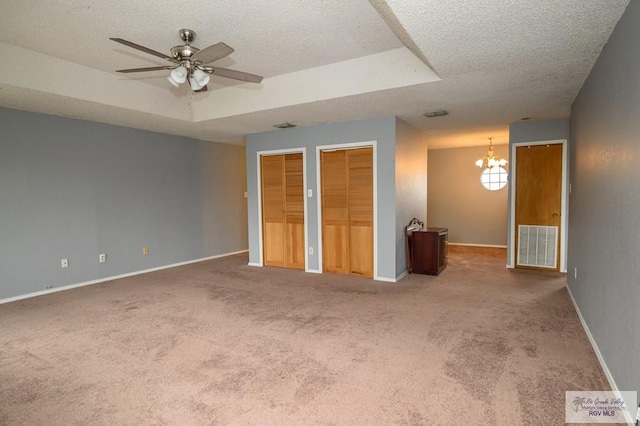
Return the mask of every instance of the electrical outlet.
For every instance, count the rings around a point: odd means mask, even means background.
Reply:
[[[143,249],[143,255],[147,255],[149,254],[149,250],[148,246],[144,246]]]
[[[310,255],[313,255],[314,254],[314,250],[313,247],[309,247],[309,251],[308,249]]]
[[[577,267],[574,267],[574,279],[577,279]]]
[[[99,262],[102,263],[106,262],[106,254],[100,254],[99,257]]]
[[[68,266],[68,259],[64,258],[65,259],[61,259],[61,267],[63,268],[67,268]]]
[[[309,198],[313,197],[313,193],[312,189],[308,189],[308,196]]]
[[[46,287],[45,285],[45,290],[51,289],[54,287],[51,285],[47,285]]]

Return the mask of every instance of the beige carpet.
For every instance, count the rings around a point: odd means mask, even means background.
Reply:
[[[0,425],[199,425],[250,424],[273,425],[468,425],[564,425],[564,391],[610,389],[569,299],[563,274],[505,270],[504,250],[463,250],[452,247],[449,267],[439,276],[411,275],[394,285],[350,276],[306,274],[295,270],[248,267],[246,256],[234,256],[0,305]]]

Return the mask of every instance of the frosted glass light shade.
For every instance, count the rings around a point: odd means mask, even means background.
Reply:
[[[190,77],[190,83],[193,90],[199,90],[206,86],[210,80],[210,76],[206,73],[200,69],[196,69],[193,73],[192,77]]]
[[[179,66],[171,71],[171,72],[167,79],[172,84],[177,87],[179,87],[179,84],[184,83],[186,80],[188,72],[186,68],[183,66]]]

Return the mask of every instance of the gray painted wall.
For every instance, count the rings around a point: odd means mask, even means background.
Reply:
[[[396,183],[395,192],[396,214],[396,276],[403,274],[406,270],[405,227],[413,217],[426,221],[427,211],[427,183],[428,147],[425,133],[419,130],[400,119],[396,119]]]
[[[206,142],[103,124],[0,108],[0,230],[0,299],[41,291],[47,286],[59,287],[240,250],[247,249],[244,148]],[[62,258],[69,258],[69,267],[63,270],[59,264]],[[107,263],[98,263],[99,253],[107,253]],[[141,248],[149,245],[150,254],[143,257]]]
[[[640,2],[631,1],[578,95],[572,107],[571,170],[572,192],[570,196],[568,284],[583,316],[617,385],[620,390],[640,391],[640,264],[638,258],[640,251],[640,66]],[[573,269],[577,267],[577,279],[573,278]]]
[[[257,153],[263,151],[298,148],[306,148],[306,187],[313,190],[313,198],[308,198],[307,222],[308,236],[308,246],[314,248],[314,254],[309,256],[308,270],[319,271],[318,250],[318,230],[316,146],[371,141],[377,141],[377,175],[378,179],[377,194],[378,210],[377,214],[378,254],[377,258],[378,268],[378,276],[384,279],[395,279],[395,183],[395,117],[384,117],[350,122],[329,124],[302,128],[294,128],[276,131],[246,135],[247,184],[249,213],[248,218],[249,240],[249,262],[255,264],[260,263],[258,198]]]
[[[570,133],[570,124],[569,120],[554,120],[542,122],[524,122],[514,123],[510,125],[510,152],[512,152],[512,147],[515,143],[561,140],[565,140],[569,141]],[[510,247],[511,235],[511,224],[513,219],[510,214],[507,219],[507,245],[509,246],[507,252],[507,265],[513,264],[512,247]],[[510,206],[513,193],[513,188],[509,185],[508,198],[508,204]],[[568,231],[566,228],[562,234],[566,242],[568,237]],[[565,247],[565,257],[567,253],[567,249]],[[567,210],[570,208],[567,203]],[[568,195],[568,188],[566,192]]]
[[[508,185],[498,191],[490,191],[484,188],[480,180],[482,170],[474,164],[477,159],[487,154],[488,144],[483,146],[449,149],[429,150],[428,221],[429,226],[448,227],[450,243],[501,246],[507,246]],[[497,156],[509,160],[509,145],[495,145],[494,150]],[[509,164],[504,168],[509,172]]]
[[[527,142],[546,141],[548,140],[569,139],[570,131],[570,124],[569,120],[553,120],[541,122],[525,122],[511,123],[509,131],[509,136],[510,144],[516,143]]]

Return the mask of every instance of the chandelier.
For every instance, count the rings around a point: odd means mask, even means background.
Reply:
[[[479,159],[475,163],[475,165],[481,168],[485,168],[490,169],[494,167],[504,167],[508,162],[508,161],[497,156],[494,153],[492,142],[492,138],[489,138],[490,143],[487,155]]]

